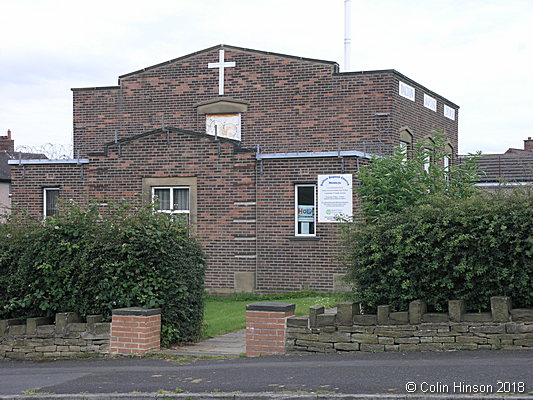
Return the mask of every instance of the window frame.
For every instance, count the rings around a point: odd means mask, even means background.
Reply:
[[[170,209],[166,210],[160,209],[155,209],[156,212],[166,213],[171,215],[178,214],[187,214],[187,220],[189,224],[191,221],[191,186],[176,185],[178,186],[170,185],[166,186],[151,186],[151,194],[152,204],[156,204],[154,200],[156,196],[155,194],[155,190],[169,190],[169,201]],[[177,210],[173,209],[174,201],[174,189],[187,189],[188,201],[188,210]]]
[[[294,186],[295,190],[294,194],[295,204],[294,208],[295,216],[295,220],[294,231],[295,237],[316,237],[317,235],[317,183],[303,183],[301,184],[295,184]],[[299,189],[303,187],[313,187],[313,208],[313,233],[309,233],[307,234],[303,233],[299,233],[298,208],[299,204],[298,201]]]
[[[42,188],[43,198],[43,218],[52,217],[58,216],[57,215],[59,211],[59,210],[56,203],[56,206],[54,214],[50,214],[50,216],[47,212],[48,207],[47,200],[47,193],[52,191],[57,192],[57,199],[59,199],[60,191],[60,187],[56,186],[52,186],[54,187],[44,187]]]

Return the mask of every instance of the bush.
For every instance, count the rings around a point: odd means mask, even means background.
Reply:
[[[0,228],[0,318],[51,316],[58,312],[74,311],[81,315],[102,314],[109,320],[112,309],[133,306],[162,307],[162,342],[164,346],[180,341],[192,341],[200,336],[203,317],[203,281],[205,264],[203,254],[199,246],[189,235],[186,227],[176,222],[168,214],[154,213],[150,208],[141,208],[125,205],[115,206],[109,217],[102,217],[95,205],[84,209],[71,203],[58,218],[49,218],[44,222],[25,216],[12,216]]]
[[[374,157],[371,163],[362,167],[358,176],[361,185],[357,188],[364,220],[374,221],[384,216],[400,212],[404,209],[423,202],[428,198],[435,195],[442,196],[452,199],[466,198],[475,193],[476,189],[473,185],[477,180],[476,172],[477,168],[476,161],[479,155],[473,154],[462,163],[450,163],[445,167],[444,159],[451,161],[451,156],[448,152],[444,132],[434,131],[432,137],[422,140],[415,144],[413,149],[406,152],[398,146],[392,155],[381,157]]]
[[[512,296],[514,307],[533,306],[533,292],[531,284],[533,280],[533,195],[531,190],[517,190],[507,194],[480,194],[465,198],[452,199],[441,196],[428,196],[424,202],[394,214],[390,213],[374,221],[349,224],[345,225],[346,259],[349,272],[347,278],[357,286],[357,295],[367,312],[376,310],[377,305],[389,304],[397,311],[406,310],[409,302],[415,299],[426,300],[430,309],[438,311],[445,310],[449,299],[464,299],[470,311],[486,310],[490,305],[490,297],[498,295]]]

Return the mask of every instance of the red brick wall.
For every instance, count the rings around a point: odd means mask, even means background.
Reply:
[[[329,62],[312,61],[226,47],[225,60],[236,62],[236,67],[225,69],[225,96],[249,102],[248,112],[242,114],[243,145],[253,147],[259,144],[264,152],[282,152],[336,150],[340,147],[380,153],[387,152],[392,144],[397,145],[399,127],[410,126],[420,138],[434,129],[446,129],[455,138],[451,141],[456,143],[457,125],[442,116],[442,98],[434,93],[439,103],[440,112],[434,113],[423,107],[421,86],[411,81],[406,82],[417,88],[417,104],[398,96],[399,74],[391,70],[360,73],[336,73],[336,65]],[[74,147],[83,156],[91,152],[100,151],[102,143],[113,141],[115,129],[120,137],[127,137],[160,128],[164,117],[165,125],[198,132],[205,132],[205,116],[197,114],[195,104],[218,97],[218,69],[207,69],[207,64],[218,60],[218,47],[146,70],[120,77],[120,86],[95,89],[74,89]],[[375,113],[391,113],[389,118],[379,117]]]
[[[360,73],[337,73],[335,64],[226,47],[225,60],[236,62],[236,67],[226,69],[226,96],[249,102],[248,111],[242,114],[242,143],[215,139],[205,134],[205,115],[198,115],[194,104],[218,97],[218,70],[207,68],[207,64],[218,60],[218,47],[122,77],[118,87],[74,90],[74,149],[90,159],[90,164],[82,166],[68,164],[13,166],[13,206],[35,214],[42,213],[42,187],[61,186],[60,197],[84,202],[97,197],[102,203],[125,198],[141,198],[143,178],[192,177],[197,178],[198,196],[198,218],[197,233],[208,257],[207,286],[212,289],[233,289],[235,272],[255,272],[259,291],[306,289],[328,290],[332,288],[333,274],[344,272],[335,257],[339,246],[337,224],[318,223],[316,239],[298,239],[294,237],[294,184],[299,183],[316,183],[317,175],[343,172],[341,161],[337,157],[262,161],[262,173],[255,159],[256,145],[260,145],[262,153],[355,150],[387,154],[398,144],[400,128],[409,127],[417,140],[435,129],[446,129],[452,144],[457,149],[457,119],[452,121],[442,115],[444,99],[392,70]],[[398,95],[399,79],[416,88],[416,102],[406,99]],[[434,112],[422,106],[424,91],[438,100],[438,110]],[[357,160],[345,157],[345,172],[353,174],[357,185]],[[193,133],[172,129],[169,134],[151,130],[160,128],[162,116],[166,125],[197,132]],[[114,144],[115,129],[121,141],[119,146]]]
[[[294,311],[284,312],[275,312],[246,310],[246,355],[250,356],[285,354],[286,317],[294,315]]]
[[[444,130],[447,134],[447,139],[453,147],[455,154],[457,154],[458,148],[458,122],[459,112],[458,107],[449,101],[429,91],[422,86],[401,75],[395,75],[393,83],[395,90],[394,94],[393,117],[391,120],[392,131],[397,135],[403,127],[409,127],[414,136],[415,141],[419,140],[427,136],[433,131]],[[398,94],[399,80],[415,88],[415,101],[412,101]],[[437,99],[437,111],[434,111],[424,106],[424,92],[432,97]],[[444,103],[455,110],[455,121],[444,116]]]
[[[333,286],[333,275],[346,272],[339,262],[337,256],[341,246],[339,239],[339,223],[316,223],[316,237],[295,237],[295,184],[317,184],[317,174],[342,174],[342,161],[337,158],[315,158],[311,159],[265,160],[263,164],[263,174],[258,174],[258,214],[257,218],[258,232],[258,269],[257,278],[259,286],[263,291],[312,289],[319,290],[330,290]],[[354,185],[357,185],[357,159],[348,156],[344,162],[345,168],[344,173],[354,174]],[[354,193],[354,205],[358,203]],[[360,164],[367,162],[360,160]]]
[[[26,165],[21,166],[17,165],[11,165],[12,185],[12,208],[20,210],[25,210],[34,215],[43,215],[43,188],[50,187],[60,187],[60,199],[64,201],[72,200],[84,204],[90,196],[86,189],[88,169],[86,164],[82,164],[78,165],[74,163],[72,164],[48,164]]]
[[[13,153],[14,151],[14,141],[15,140],[11,139],[11,134],[9,130],[7,136],[0,136],[0,152],[2,152]]]
[[[113,310],[110,337],[110,353],[127,354],[143,353],[148,351],[160,349],[161,316],[160,312],[154,315],[136,315],[135,311],[130,314],[115,315],[115,311],[123,311],[128,309]],[[151,310],[141,310],[140,314]]]

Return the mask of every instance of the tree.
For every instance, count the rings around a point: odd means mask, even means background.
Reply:
[[[466,198],[473,194],[477,189],[472,185],[477,179],[476,168],[476,160],[479,154],[473,154],[461,163],[453,163],[452,155],[446,149],[447,145],[444,132],[438,131],[431,137],[415,144],[411,151],[401,147],[397,147],[391,156],[374,156],[369,165],[362,167],[359,173],[360,186],[358,192],[364,219],[369,222],[374,221],[382,216],[396,213],[410,206],[419,204],[430,197],[436,195],[443,196],[451,199]]]

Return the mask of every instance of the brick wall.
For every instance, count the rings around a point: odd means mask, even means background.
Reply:
[[[0,152],[4,152],[11,153],[11,155],[14,151],[14,141],[11,137],[11,132],[9,129],[6,136],[0,136]]]
[[[246,356],[252,356],[282,354],[285,352],[285,341],[287,317],[294,315],[295,305],[286,303],[264,302],[258,302],[246,306]]]
[[[22,359],[70,358],[86,355],[119,354],[138,354],[160,349],[161,314],[160,309],[144,309],[133,307],[113,310],[112,322],[102,322],[102,315],[87,316],[84,323],[77,313],[57,313],[53,321],[49,318],[40,317],[36,318],[0,320],[0,359]]]
[[[12,187],[12,208],[20,210],[25,210],[34,215],[43,215],[43,189],[49,187],[55,187],[60,188],[60,197],[64,200],[72,200],[81,204],[87,204],[90,194],[87,189],[87,168],[85,164],[77,164],[74,162],[70,164],[59,163],[54,164],[10,165],[11,169]]]
[[[138,354],[160,349],[161,313],[160,309],[125,308],[113,310],[110,338],[110,352],[113,354]]]
[[[243,143],[245,147],[260,145],[265,152],[312,151],[336,150],[347,146],[370,152],[388,152],[391,145],[397,145],[399,128],[408,125],[419,139],[434,129],[446,129],[457,150],[457,119],[453,122],[441,115],[444,102],[458,109],[452,103],[393,70],[352,73],[337,73],[338,67],[335,63],[249,50],[225,46],[225,59],[236,63],[236,67],[225,69],[225,96],[245,101],[249,104],[248,111],[242,114]],[[118,86],[84,89],[73,89],[74,101],[74,150],[83,157],[92,152],[101,150],[102,143],[114,141],[115,130],[119,138],[128,137],[159,128],[164,120],[166,125],[197,132],[205,132],[205,116],[197,114],[195,104],[218,97],[218,70],[207,68],[208,63],[218,60],[219,46],[121,77]],[[398,83],[400,79],[416,88],[416,101],[412,102],[398,96]],[[423,93],[430,93],[438,102],[438,113],[423,107]],[[388,117],[376,115],[389,113]]]
[[[294,184],[299,183],[316,183],[317,175],[343,172],[353,174],[356,186],[358,166],[363,161],[354,157],[268,160],[258,163],[254,158],[258,145],[261,153],[273,153],[354,150],[388,154],[399,142],[400,129],[408,127],[416,140],[425,136],[433,129],[446,129],[450,142],[457,149],[457,118],[453,121],[441,115],[443,104],[458,107],[394,70],[346,73],[339,73],[335,63],[249,50],[226,46],[225,59],[236,63],[236,67],[226,69],[224,97],[218,96],[218,70],[206,68],[208,63],[218,60],[219,46],[120,77],[118,86],[74,90],[74,152],[90,160],[88,165],[60,164],[13,166],[13,206],[37,215],[42,213],[42,187],[60,186],[60,197],[84,203],[97,198],[104,212],[109,201],[131,198],[150,201],[142,189],[146,179],[193,178],[197,186],[197,207],[194,223],[196,232],[207,254],[206,286],[212,290],[230,291],[235,289],[238,274],[247,274],[247,279],[255,282],[257,292],[304,289],[331,290],[335,276],[345,272],[334,255],[339,247],[337,224],[318,223],[316,239],[296,238],[294,232]],[[247,102],[248,110],[242,113],[242,141],[217,140],[205,134],[206,116],[198,113],[197,104],[209,100],[229,97]],[[398,95],[399,80],[413,86],[416,92],[415,102]],[[437,101],[437,113],[423,106],[423,93],[430,93]],[[163,119],[167,131],[160,130]]]
[[[434,351],[457,350],[496,350],[500,349],[523,350],[533,350],[533,309],[512,309],[510,297],[492,297],[491,302],[491,313],[465,313],[465,303],[460,300],[450,300],[448,313],[427,313],[425,303],[419,300],[410,303],[409,311],[401,312],[390,312],[390,306],[379,306],[376,315],[361,315],[359,303],[340,303],[335,311],[326,313],[323,306],[310,307],[310,315],[302,317],[290,317],[287,321],[287,352],[318,353],[337,353],[351,351]]]

